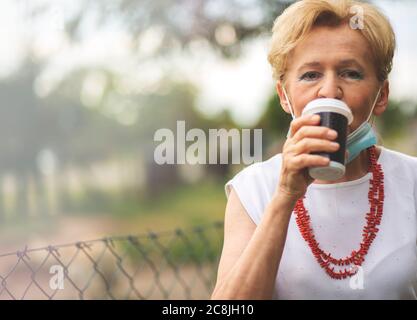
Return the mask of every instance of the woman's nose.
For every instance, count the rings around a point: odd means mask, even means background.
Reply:
[[[338,81],[337,77],[333,76],[327,76],[321,83],[322,85],[318,92],[318,97],[323,98],[327,98],[342,99],[343,95],[343,93]]]

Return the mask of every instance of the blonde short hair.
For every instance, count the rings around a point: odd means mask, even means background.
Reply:
[[[268,55],[268,60],[272,67],[273,71],[273,78],[278,81],[283,81],[287,65],[288,56],[297,45],[311,30],[314,26],[338,26],[351,21],[359,11],[355,10],[360,8],[363,13],[363,25],[356,29],[363,34],[363,35],[369,43],[371,48],[375,65],[378,80],[382,82],[386,79],[392,68],[392,64],[395,48],[395,35],[391,25],[387,17],[374,6],[370,4],[351,0],[303,0],[295,3],[288,7],[275,21],[272,30],[272,36],[270,48]]]

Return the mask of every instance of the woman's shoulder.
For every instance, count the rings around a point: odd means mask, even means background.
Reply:
[[[407,167],[411,166],[415,171],[417,164],[417,157],[402,152],[387,148],[388,147],[381,147],[382,151],[381,153],[383,158],[381,161],[386,165],[396,167],[403,166]]]
[[[265,161],[255,163],[248,166],[239,172],[230,180],[226,183],[225,188],[226,195],[229,196],[232,186],[235,191],[242,204],[253,221],[258,224],[261,218],[264,209],[276,188],[277,183],[280,171],[282,154],[277,154]]]
[[[378,162],[381,163],[386,177],[391,177],[388,182],[397,184],[402,187],[406,185],[417,185],[417,157],[398,151],[390,149],[385,147],[381,147],[382,150],[380,158]]]
[[[275,155],[264,161],[254,163],[242,169],[236,174],[234,178],[241,178],[263,180],[261,181],[269,180],[273,180],[278,177],[281,165],[282,158],[282,154],[280,153]]]

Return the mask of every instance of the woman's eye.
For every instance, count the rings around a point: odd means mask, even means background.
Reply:
[[[302,80],[313,81],[318,79],[320,75],[318,72],[310,71],[311,72],[307,72],[303,74],[300,78],[300,80]]]
[[[342,76],[345,77],[352,79],[357,80],[363,79],[363,74],[361,72],[353,70],[347,70],[341,73]]]

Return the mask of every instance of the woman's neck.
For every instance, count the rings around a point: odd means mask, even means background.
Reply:
[[[356,158],[346,165],[346,170],[345,175],[341,179],[333,181],[319,180],[314,180],[314,184],[330,184],[350,181],[359,179],[364,176],[368,173],[369,163],[369,152],[365,148]],[[381,151],[379,147],[376,146],[376,159],[378,160]]]

